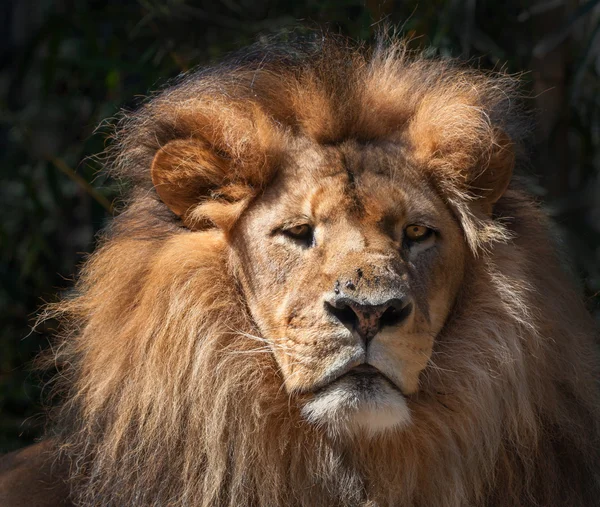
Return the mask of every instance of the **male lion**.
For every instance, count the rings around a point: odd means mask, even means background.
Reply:
[[[571,288],[550,243],[546,219],[531,199],[510,182],[521,136],[514,80],[409,53],[396,41],[368,50],[327,36],[318,40],[252,50],[220,66],[191,74],[123,119],[118,128],[113,172],[131,183],[129,202],[85,265],[74,293],[51,310],[66,326],[53,360],[61,366],[59,381],[65,401],[55,415],[55,430],[35,457],[12,456],[5,466],[5,505],[52,504],[50,487],[68,477],[70,501],[77,505],[160,506],[570,506],[597,505],[600,489],[598,360],[592,321]]]

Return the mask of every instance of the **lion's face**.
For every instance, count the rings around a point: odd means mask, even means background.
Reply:
[[[334,147],[321,147],[301,143],[284,158],[275,180],[246,211],[231,234],[236,269],[241,280],[249,310],[276,358],[288,392],[300,399],[304,416],[311,422],[323,424],[335,432],[360,428],[372,433],[411,422],[406,397],[419,390],[419,375],[430,359],[433,343],[449,314],[462,279],[466,249],[459,226],[439,196],[396,147],[373,147],[350,144]]]
[[[177,91],[156,108],[156,119],[172,109],[172,124],[160,119],[161,136],[147,142],[156,149],[138,168],[143,172],[152,155],[151,179],[158,196],[181,220],[177,226],[194,230],[213,226],[222,231],[229,253],[226,276],[232,276],[241,308],[247,308],[253,320],[245,329],[253,329],[260,353],[273,354],[286,389],[307,420],[331,429],[332,434],[361,429],[373,433],[410,422],[410,397],[419,391],[419,378],[431,357],[434,342],[449,317],[463,281],[467,257],[494,239],[504,239],[504,230],[494,225],[493,206],[507,189],[514,164],[513,142],[501,126],[490,122],[490,113],[506,96],[500,93],[483,94],[477,86],[461,78],[447,88],[444,81],[405,80],[405,73],[385,70],[380,75],[359,63],[349,88],[343,78],[327,80],[328,72],[304,70],[297,74],[282,70],[244,73],[228,93],[221,86]],[[357,63],[342,62],[333,72],[349,69]],[[184,98],[173,109],[172,102],[180,92]],[[353,89],[347,97],[336,88],[343,82],[342,90]],[[439,85],[449,92],[426,91]]]

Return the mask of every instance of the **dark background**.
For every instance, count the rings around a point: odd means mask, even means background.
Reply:
[[[530,163],[522,176],[555,220],[557,231],[590,310],[600,315],[600,0],[420,0],[303,0],[140,0],[86,1],[3,0],[0,4],[0,453],[29,443],[43,430],[41,399],[44,376],[31,371],[31,359],[48,344],[51,324],[31,334],[31,324],[41,303],[55,299],[58,291],[69,288],[79,265],[94,246],[94,236],[118,207],[118,183],[103,176],[101,159],[92,157],[104,151],[107,129],[101,126],[122,107],[134,108],[140,97],[182,72],[212,61],[263,36],[300,27],[320,25],[358,39],[369,40],[382,22],[413,38],[412,46],[431,46],[438,54],[470,60],[472,65],[524,73],[524,101],[537,119],[537,127],[528,146]]]

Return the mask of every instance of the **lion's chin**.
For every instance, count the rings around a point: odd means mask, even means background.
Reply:
[[[387,431],[400,429],[410,424],[411,420],[411,414],[405,398],[399,390],[393,386],[386,378],[378,374],[351,371],[314,393],[313,397],[302,407],[302,415],[311,423],[325,428],[330,436],[343,438],[358,433],[373,437]]]

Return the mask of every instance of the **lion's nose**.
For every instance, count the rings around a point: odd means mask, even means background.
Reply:
[[[368,343],[377,333],[382,327],[398,325],[406,319],[412,311],[412,304],[409,298],[392,298],[380,304],[366,304],[347,297],[339,297],[325,302],[326,310],[349,329],[354,330]]]

